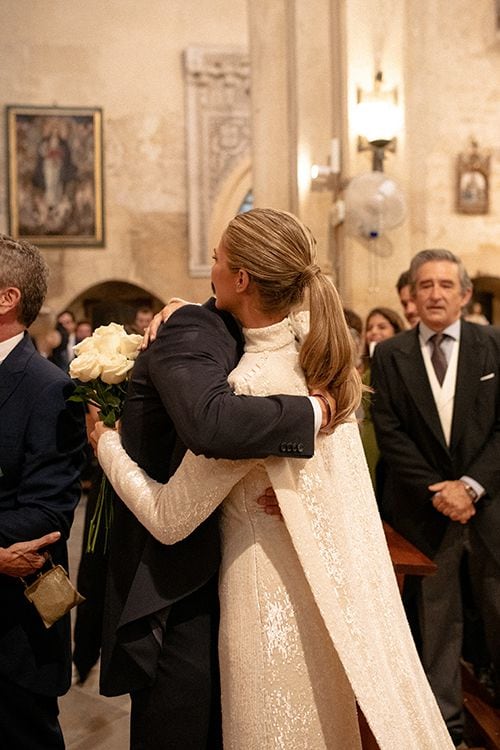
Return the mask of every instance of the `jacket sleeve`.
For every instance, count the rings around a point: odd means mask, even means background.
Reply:
[[[31,409],[22,434],[12,434],[13,451],[22,453],[22,464],[14,469],[15,477],[11,480],[17,483],[15,507],[1,509],[0,514],[0,545],[4,546],[38,537],[53,531],[61,531],[63,538],[68,538],[74,510],[81,495],[80,474],[84,456],[83,449],[86,441],[84,415],[81,404],[66,402],[74,387],[70,381],[58,379],[48,383],[34,395]]]
[[[153,382],[180,438],[194,453],[223,458],[261,458],[271,455],[306,458],[314,454],[314,411],[307,397],[281,395],[266,397],[236,396],[229,387],[227,377],[237,362],[236,343],[219,316],[204,307],[188,305],[175,312],[161,329],[151,356],[150,371]]]

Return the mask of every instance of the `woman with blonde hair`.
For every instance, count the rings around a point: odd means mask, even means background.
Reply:
[[[222,559],[219,585],[221,620],[219,637],[224,747],[228,750],[269,750],[273,748],[320,750],[357,750],[361,747],[356,710],[357,699],[382,750],[417,747],[421,750],[442,750],[453,747],[420,665],[405,618],[373,495],[354,414],[362,391],[352,343],[337,292],[316,263],[314,239],[308,229],[291,214],[271,209],[256,209],[232,219],[215,251],[212,278],[217,307],[231,312],[242,325],[246,351],[228,380],[236,394],[304,394],[319,388],[332,394],[338,402],[331,435],[319,435],[313,459],[286,459],[287,451],[300,451],[300,445],[283,445],[284,458],[238,461],[208,459],[188,452],[174,476],[164,486],[150,479],[124,452],[117,433],[98,427],[98,456],[119,496],[158,540],[169,545],[185,537],[221,504]],[[254,502],[271,485],[275,490],[285,522],[279,524]],[[308,291],[309,313],[296,311]]]

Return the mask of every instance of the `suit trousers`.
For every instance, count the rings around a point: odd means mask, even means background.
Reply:
[[[4,750],[64,750],[65,746],[61,729],[58,719],[59,711],[57,697],[36,694],[0,676],[0,747]]]
[[[217,575],[209,583],[172,606],[165,625],[155,681],[152,686],[131,693],[131,750],[218,750],[222,748],[221,729],[220,686],[217,649],[218,618]]]
[[[438,565],[437,574],[422,579],[418,601],[418,611],[421,641],[421,656],[424,669],[450,733],[454,739],[460,739],[463,733],[464,721],[460,660],[463,640],[463,607],[461,577],[461,566],[469,577],[470,589],[483,620],[487,647],[496,671],[500,675],[500,566],[488,551],[473,525],[450,522],[434,561]]]

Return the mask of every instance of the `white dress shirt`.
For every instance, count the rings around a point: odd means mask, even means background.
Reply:
[[[0,342],[0,364],[4,361],[11,352],[24,337],[24,331],[21,333]]]
[[[447,443],[449,446],[457,370],[461,328],[461,319],[459,319],[439,333],[447,335],[442,341],[440,346],[447,360],[448,368],[442,386],[438,383],[431,360],[433,345],[430,339],[436,333],[420,320],[419,327],[419,338],[424,361]],[[471,486],[479,498],[486,493],[484,487],[470,476],[464,475],[459,478],[465,483]]]

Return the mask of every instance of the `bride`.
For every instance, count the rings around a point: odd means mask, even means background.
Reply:
[[[353,412],[359,402],[361,387],[354,363],[353,347],[336,290],[315,262],[315,241],[305,226],[289,213],[270,209],[256,209],[232,219],[214,253],[212,280],[219,308],[230,311],[243,327],[245,353],[228,380],[236,394],[307,394],[311,388],[324,389],[336,397],[337,409],[333,435],[319,435],[312,459],[218,460],[187,453],[175,475],[164,486],[151,479],[125,454],[118,433],[97,425],[98,458],[121,499],[157,539],[168,545],[182,540],[220,505],[222,558],[219,587],[221,618],[219,638],[224,742],[225,750],[357,750],[361,747],[356,710],[357,700],[382,750],[444,750],[453,746],[419,662],[399,596]],[[254,502],[272,484],[285,522],[278,524]],[[309,313],[294,313],[308,291]],[[299,449],[288,444],[283,451]]]

